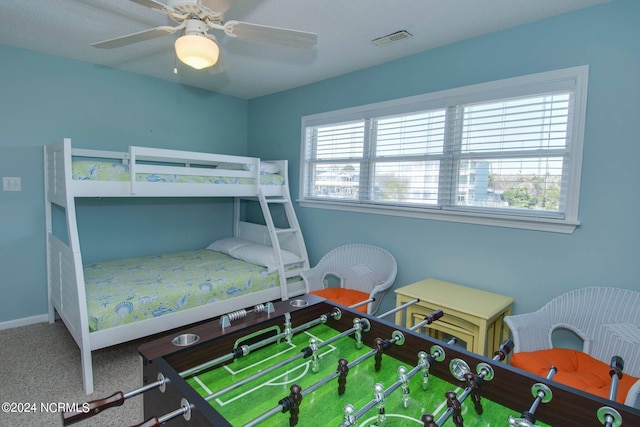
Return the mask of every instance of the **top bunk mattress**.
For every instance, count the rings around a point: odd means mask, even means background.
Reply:
[[[110,160],[93,159],[89,160],[83,159],[72,159],[72,179],[76,180],[95,181],[112,181],[125,182],[130,180],[129,165],[121,162]],[[136,173],[136,182],[191,183],[214,184],[254,184],[254,178],[223,176],[208,176],[171,174],[149,173]],[[278,173],[271,173],[268,171],[272,169],[271,163],[263,162],[264,166],[261,165],[260,182],[261,185],[283,185],[285,181],[284,176]]]
[[[151,318],[272,288],[279,287],[278,273],[268,273],[267,268],[236,259],[217,251],[203,249],[197,250],[84,264],[85,287],[89,320],[89,328],[92,332]]]

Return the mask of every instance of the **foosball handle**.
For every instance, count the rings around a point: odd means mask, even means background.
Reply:
[[[610,363],[610,369],[609,374],[612,378],[615,374],[618,378],[618,379],[622,379],[623,375],[624,365],[624,360],[619,356],[613,356]]]
[[[436,310],[429,315],[425,317],[426,318],[424,319],[429,321],[429,324],[437,320],[438,320],[444,316],[444,314],[442,310],[438,309],[439,310]]]
[[[159,427],[161,424],[158,418],[157,417],[153,417],[149,419],[140,424],[131,427]]]
[[[513,350],[514,346],[514,342],[510,339],[508,339],[501,345],[499,349],[494,352],[494,358],[492,359],[502,361],[506,359],[507,355],[511,353]]]
[[[79,406],[83,408],[87,408],[86,410],[75,412],[68,411],[62,413],[62,417],[63,425],[66,426],[80,421],[93,416],[103,411],[104,410],[112,407],[121,406],[125,400],[123,391],[119,391],[108,397],[107,398],[95,400]]]
[[[610,400],[615,401],[618,389],[619,380],[623,378],[624,360],[619,356],[612,356],[610,364],[610,369],[609,374],[611,378],[611,383],[609,397]]]

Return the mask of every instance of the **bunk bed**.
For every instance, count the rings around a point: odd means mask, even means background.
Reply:
[[[273,300],[283,300],[305,293],[304,284],[298,273],[309,267],[308,257],[289,191],[286,160],[265,162],[257,158],[131,146],[127,152],[118,152],[72,148],[70,138],[44,147],[47,274],[49,301],[49,323],[61,319],[80,348],[84,390],[88,394],[93,393],[92,351],[251,307],[258,307]],[[124,260],[117,259],[98,263],[83,263],[76,216],[76,199],[83,197],[230,197],[234,199],[233,235],[212,243],[209,247],[175,254],[150,255]],[[241,220],[241,200],[253,200],[260,204],[265,225]],[[270,211],[273,204],[283,206],[287,225],[276,227]],[[53,215],[64,211],[65,227],[59,227]],[[191,276],[177,275],[187,270]]]

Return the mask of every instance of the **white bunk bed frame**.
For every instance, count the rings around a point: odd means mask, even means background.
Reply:
[[[71,139],[65,139],[60,142],[44,146],[46,235],[47,249],[47,274],[49,301],[49,322],[54,323],[57,313],[80,348],[84,390],[88,394],[93,393],[92,351],[165,331],[278,299],[285,300],[305,293],[304,283],[298,275],[301,270],[309,268],[308,257],[298,222],[292,204],[289,190],[286,160],[276,161],[285,180],[284,185],[260,185],[260,160],[256,158],[138,147],[131,147],[128,153],[95,150],[71,149]],[[82,259],[76,218],[75,199],[79,197],[234,197],[234,236],[273,247],[278,266],[279,287],[250,294],[108,329],[90,332],[89,327]],[[72,156],[117,159],[129,164],[129,172],[132,178],[129,182],[111,182],[72,180]],[[136,182],[136,173],[152,173],[248,177],[254,179],[255,184],[224,184]],[[240,220],[240,203],[241,199],[258,200],[262,209],[266,225],[254,224]],[[52,233],[52,203],[65,209],[68,235],[68,244]],[[273,203],[283,205],[290,229],[275,228],[269,206]],[[239,163],[253,165],[250,170],[207,169],[191,165],[205,166],[220,163]],[[281,252],[283,248],[300,256],[294,269],[283,263]],[[166,161],[170,166],[160,164]]]

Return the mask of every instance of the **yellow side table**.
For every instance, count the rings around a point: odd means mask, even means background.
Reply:
[[[396,296],[396,307],[418,298],[419,302],[408,307],[406,311],[406,318],[403,322],[403,311],[396,312],[396,323],[407,327],[411,327],[420,322],[434,311],[439,309],[444,312],[444,316],[440,319],[425,327],[427,334],[435,338],[442,340],[445,334],[455,337],[465,342],[468,350],[478,354],[491,357],[493,353],[508,336],[508,330],[503,321],[504,317],[511,314],[511,310],[514,298],[430,278],[409,285],[395,290]]]

